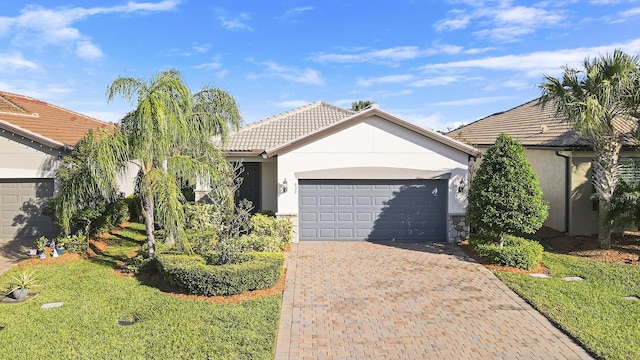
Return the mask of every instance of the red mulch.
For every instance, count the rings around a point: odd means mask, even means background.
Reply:
[[[622,234],[612,234],[611,249],[607,250],[599,249],[599,245],[597,235],[569,236],[555,230],[543,226],[534,236],[545,246],[546,251],[554,253],[564,254],[592,259],[598,261],[609,262],[633,265],[640,265],[640,232],[626,232]],[[469,248],[468,244],[462,242],[461,246],[467,254],[493,271],[497,270],[524,273],[548,273],[548,270],[541,265],[530,271],[508,267],[504,267],[488,264],[482,258],[478,258]]]

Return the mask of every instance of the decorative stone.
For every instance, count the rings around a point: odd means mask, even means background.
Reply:
[[[46,303],[41,306],[42,309],[48,309],[62,307],[64,303],[65,302],[57,302],[53,303]]]
[[[567,281],[583,281],[584,279],[578,276],[568,276],[570,277],[566,277],[562,278],[562,280]]]
[[[549,278],[551,277],[547,274],[541,273],[532,273],[530,274],[529,275],[536,278]]]

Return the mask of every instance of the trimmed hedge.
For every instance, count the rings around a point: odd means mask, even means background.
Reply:
[[[280,253],[265,253],[255,252],[247,254],[250,259],[240,264],[217,265],[208,265],[203,257],[196,255],[172,254],[158,254],[157,261],[159,270],[169,282],[192,294],[211,296],[236,294],[251,290],[262,289],[270,287],[282,276],[284,267],[284,255]]]
[[[510,266],[529,270],[535,267],[542,259],[543,246],[535,241],[522,238],[511,235],[505,235],[504,240],[504,246],[502,247],[498,244],[481,237],[473,236],[469,239],[469,244],[477,254],[488,259],[492,263],[503,266]]]

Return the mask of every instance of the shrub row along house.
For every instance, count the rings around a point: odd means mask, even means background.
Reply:
[[[526,147],[526,156],[536,172],[546,199],[550,206],[546,226],[571,234],[589,234],[597,231],[590,179],[590,164],[593,154],[587,141],[556,117],[550,109],[542,110],[535,100],[507,111],[491,115],[444,135],[422,128],[379,109],[376,104],[358,113],[322,102],[315,102],[246,126],[233,133],[224,145],[229,160],[243,162],[243,182],[236,197],[250,199],[257,210],[269,210],[292,221],[295,231],[294,240],[383,240],[456,241],[465,236],[468,230],[464,221],[469,164],[503,132],[520,141]],[[49,219],[39,214],[43,201],[54,194],[54,176],[60,160],[88,130],[106,126],[104,122],[22,95],[0,92],[0,240],[54,235],[55,229]],[[640,168],[640,154],[632,123],[617,121],[616,125],[629,134],[624,141],[625,150],[620,161],[623,176],[634,178]],[[124,191],[130,194],[132,185],[126,183]],[[201,197],[207,189],[195,189]]]
[[[544,199],[549,205],[549,215],[544,225],[573,236],[598,233],[597,210],[597,200],[591,199],[596,190],[592,184],[591,163],[594,154],[590,142],[555,115],[552,107],[541,108],[537,99],[509,110],[488,116],[448,133],[450,137],[473,145],[479,149],[485,150],[494,143],[500,133],[505,133],[511,137],[519,140],[525,148],[525,155],[535,171],[544,194]],[[621,176],[629,183],[635,183],[640,176],[640,143],[635,136],[636,128],[635,122],[618,118],[613,120],[616,128],[623,135],[623,149],[619,162]]]
[[[433,131],[421,128],[381,110],[374,106],[358,113],[321,102],[316,102],[247,126],[232,134],[225,146],[230,161],[243,161],[244,181],[237,197],[252,200],[257,210],[270,210],[283,217],[291,219],[296,229],[296,240],[422,240],[431,241],[454,240],[465,227],[456,226],[463,218],[466,201],[465,192],[468,160],[479,153],[474,148]],[[0,181],[2,185],[2,239],[33,238],[42,235],[51,236],[55,231],[52,224],[38,211],[44,200],[53,195],[55,171],[62,156],[90,129],[107,126],[104,122],[21,95],[0,93],[0,125],[3,129],[0,150]]]

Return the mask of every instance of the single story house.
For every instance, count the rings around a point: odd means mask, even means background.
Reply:
[[[536,99],[509,110],[485,117],[448,133],[450,137],[484,150],[494,143],[499,133],[505,133],[518,140],[525,148],[525,155],[538,177],[544,196],[549,205],[549,215],[544,225],[570,235],[580,235],[598,233],[597,210],[597,203],[592,199],[595,189],[592,184],[591,161],[594,155],[591,144],[568,124],[556,117],[552,107],[541,108]],[[617,119],[614,123],[619,132],[624,133],[623,148],[619,163],[621,167],[621,175],[630,180],[637,179],[640,174],[640,153],[637,148],[640,144],[635,136],[636,126],[634,122]]]
[[[0,247],[15,239],[32,239],[42,236],[54,236],[57,231],[48,217],[39,213],[45,200],[53,195],[56,185],[54,180],[55,172],[63,156],[67,155],[71,149],[89,130],[107,126],[105,122],[26,96],[0,91]]]
[[[470,158],[479,155],[479,151],[473,147],[433,131],[418,126],[379,109],[375,104],[359,113],[322,102],[315,102],[246,126],[231,134],[225,148],[229,161],[242,161],[244,166],[244,181],[239,191],[239,197],[251,200],[257,209],[274,211],[279,217],[290,219],[294,225],[294,240],[395,240],[418,241],[456,241],[465,235],[464,213],[466,204],[467,171]]]

